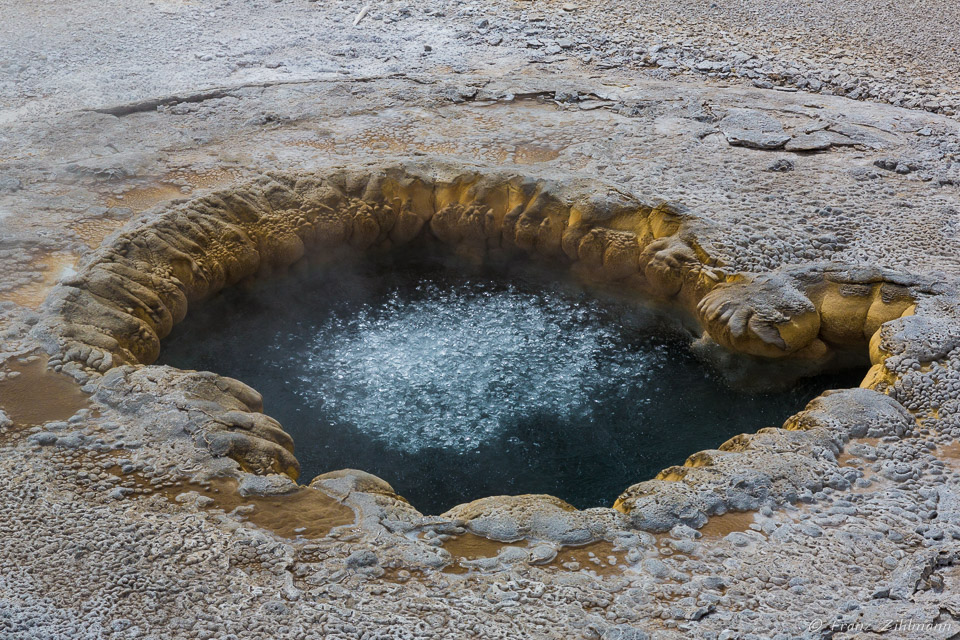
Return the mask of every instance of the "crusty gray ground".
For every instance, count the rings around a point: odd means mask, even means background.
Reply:
[[[735,270],[760,271],[813,259],[877,264],[957,281],[960,139],[956,41],[957,7],[948,3],[755,3],[657,2],[629,7],[599,3],[381,3],[353,27],[360,2],[21,2],[0,1],[0,243],[1,357],[30,347],[13,328],[31,320],[29,308],[84,252],[142,209],[273,168],[317,168],[371,158],[427,153],[499,163],[561,167],[624,184],[645,196],[671,200],[718,224],[705,245]],[[960,632],[960,572],[936,561],[954,554],[960,530],[960,461],[942,452],[960,433],[956,402],[960,365],[954,353],[939,366],[915,373],[900,399],[941,411],[918,415],[918,429],[903,440],[860,445],[859,472],[873,478],[853,491],[825,490],[794,507],[759,513],[750,532],[696,540],[688,530],[622,541],[630,556],[621,575],[598,579],[588,572],[550,570],[507,559],[463,577],[427,571],[406,581],[346,558],[362,549],[422,567],[425,542],[402,543],[369,522],[310,545],[281,540],[229,517],[159,497],[120,497],[101,463],[26,441],[0,448],[0,635],[15,638],[543,637],[832,637],[945,638]],[[734,107],[773,115],[792,135],[827,126],[856,143],[816,153],[756,150],[728,145],[719,122]],[[98,420],[84,414],[54,430],[88,430],[117,418],[107,411]],[[143,470],[158,454],[147,440],[130,452]],[[907,599],[883,597],[885,590],[905,584]],[[895,624],[942,624],[934,631]]]
[[[308,77],[454,71],[515,72],[532,63],[542,77],[573,70],[582,75],[613,75],[622,70],[656,67],[661,77],[690,73],[794,90],[801,88],[953,114],[960,113],[960,8],[948,0],[920,2],[795,2],[790,0],[721,2],[694,0],[640,2],[489,2],[373,3],[356,30],[352,25],[364,2],[158,0],[135,5],[117,0],[88,4],[3,0],[0,51],[0,100],[8,120],[39,112],[121,102],[204,86]]]

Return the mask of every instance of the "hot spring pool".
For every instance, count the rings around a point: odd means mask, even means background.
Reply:
[[[824,389],[858,385],[859,372],[809,378],[780,393],[736,393],[689,352],[685,343],[650,327],[642,311],[619,304],[602,302],[574,288],[545,285],[539,278],[460,270],[432,262],[389,264],[364,263],[353,269],[316,270],[232,288],[194,308],[163,344],[160,363],[187,369],[208,370],[240,379],[264,394],[265,412],[277,419],[294,438],[304,482],[323,472],[348,467],[366,470],[383,478],[424,513],[439,513],[459,503],[496,494],[549,493],[580,507],[609,506],[623,489],[702,449],[714,448],[731,436],[780,424]]]

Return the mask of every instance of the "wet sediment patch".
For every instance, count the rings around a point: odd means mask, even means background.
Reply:
[[[625,550],[617,547],[612,541],[600,540],[581,545],[562,546],[556,549],[533,540],[524,539],[512,542],[501,542],[470,533],[464,533],[450,538],[443,543],[443,548],[451,554],[452,562],[443,569],[444,573],[463,575],[483,570],[484,561],[495,559],[509,549],[522,551],[517,557],[509,560],[515,562],[520,560],[548,571],[590,571],[600,576],[620,574],[628,565]]]
[[[187,492],[196,492],[201,498],[200,504],[205,508],[220,509],[228,513],[236,513],[239,518],[284,538],[293,539],[299,538],[312,539],[325,537],[334,527],[352,524],[355,520],[354,512],[335,499],[314,488],[300,487],[289,493],[269,496],[261,495],[243,495],[239,489],[237,481],[231,478],[215,478],[206,483],[189,483],[165,489],[160,493],[172,501]]]
[[[80,385],[73,379],[66,375],[54,372],[48,368],[46,356],[29,356],[25,358],[16,358],[8,361],[1,371],[4,377],[0,381],[0,407],[12,422],[10,430],[43,424],[47,422],[66,420],[81,410],[90,406],[90,396],[80,391]]]

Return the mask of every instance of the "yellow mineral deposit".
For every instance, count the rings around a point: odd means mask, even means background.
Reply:
[[[525,143],[517,145],[513,155],[513,161],[518,164],[532,164],[548,162],[557,158],[560,154],[560,150],[546,145],[534,143]]]

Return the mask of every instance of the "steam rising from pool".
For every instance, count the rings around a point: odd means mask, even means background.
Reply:
[[[736,394],[689,353],[684,341],[670,340],[642,308],[596,301],[577,289],[563,288],[517,272],[467,272],[436,263],[406,261],[299,273],[228,290],[193,309],[165,342],[160,362],[187,369],[208,370],[243,380],[263,393],[265,408],[293,437],[305,482],[320,473],[348,467],[362,469],[382,477],[424,513],[439,513],[458,503],[496,494],[550,493],[581,507],[610,505],[622,490],[701,449],[713,448],[735,434],[778,425],[824,388],[857,386],[857,374],[809,379],[776,394]]]

